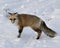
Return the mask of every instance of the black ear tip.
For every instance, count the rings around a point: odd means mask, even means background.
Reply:
[[[8,14],[11,14],[9,11]]]
[[[18,14],[16,13],[18,12],[14,13],[14,14]]]
[[[19,14],[17,12],[13,13],[8,12],[8,14]]]

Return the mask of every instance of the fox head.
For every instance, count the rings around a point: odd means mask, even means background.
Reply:
[[[8,13],[8,19],[13,23],[15,23],[17,19],[17,15],[19,14],[15,13]]]

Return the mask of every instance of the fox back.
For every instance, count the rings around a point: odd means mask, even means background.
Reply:
[[[13,23],[17,22],[17,25],[24,26],[33,26],[31,25],[39,26],[41,22],[39,22],[43,20],[34,15],[25,14],[21,14],[13,13],[14,14],[10,13],[9,13],[8,17],[11,22]],[[16,22],[16,20],[17,20],[17,21]]]

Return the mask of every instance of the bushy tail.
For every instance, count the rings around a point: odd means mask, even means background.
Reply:
[[[41,30],[48,36],[52,38],[56,36],[57,33],[51,29],[46,26],[45,22],[42,22],[41,25]]]

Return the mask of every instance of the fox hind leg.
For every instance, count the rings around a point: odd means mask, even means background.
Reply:
[[[32,29],[35,30],[37,33],[38,34],[36,39],[39,39],[41,35],[42,31],[43,30],[36,29]]]
[[[36,39],[39,39],[41,35],[42,31],[41,33],[41,29],[39,32],[37,32],[38,35]]]

